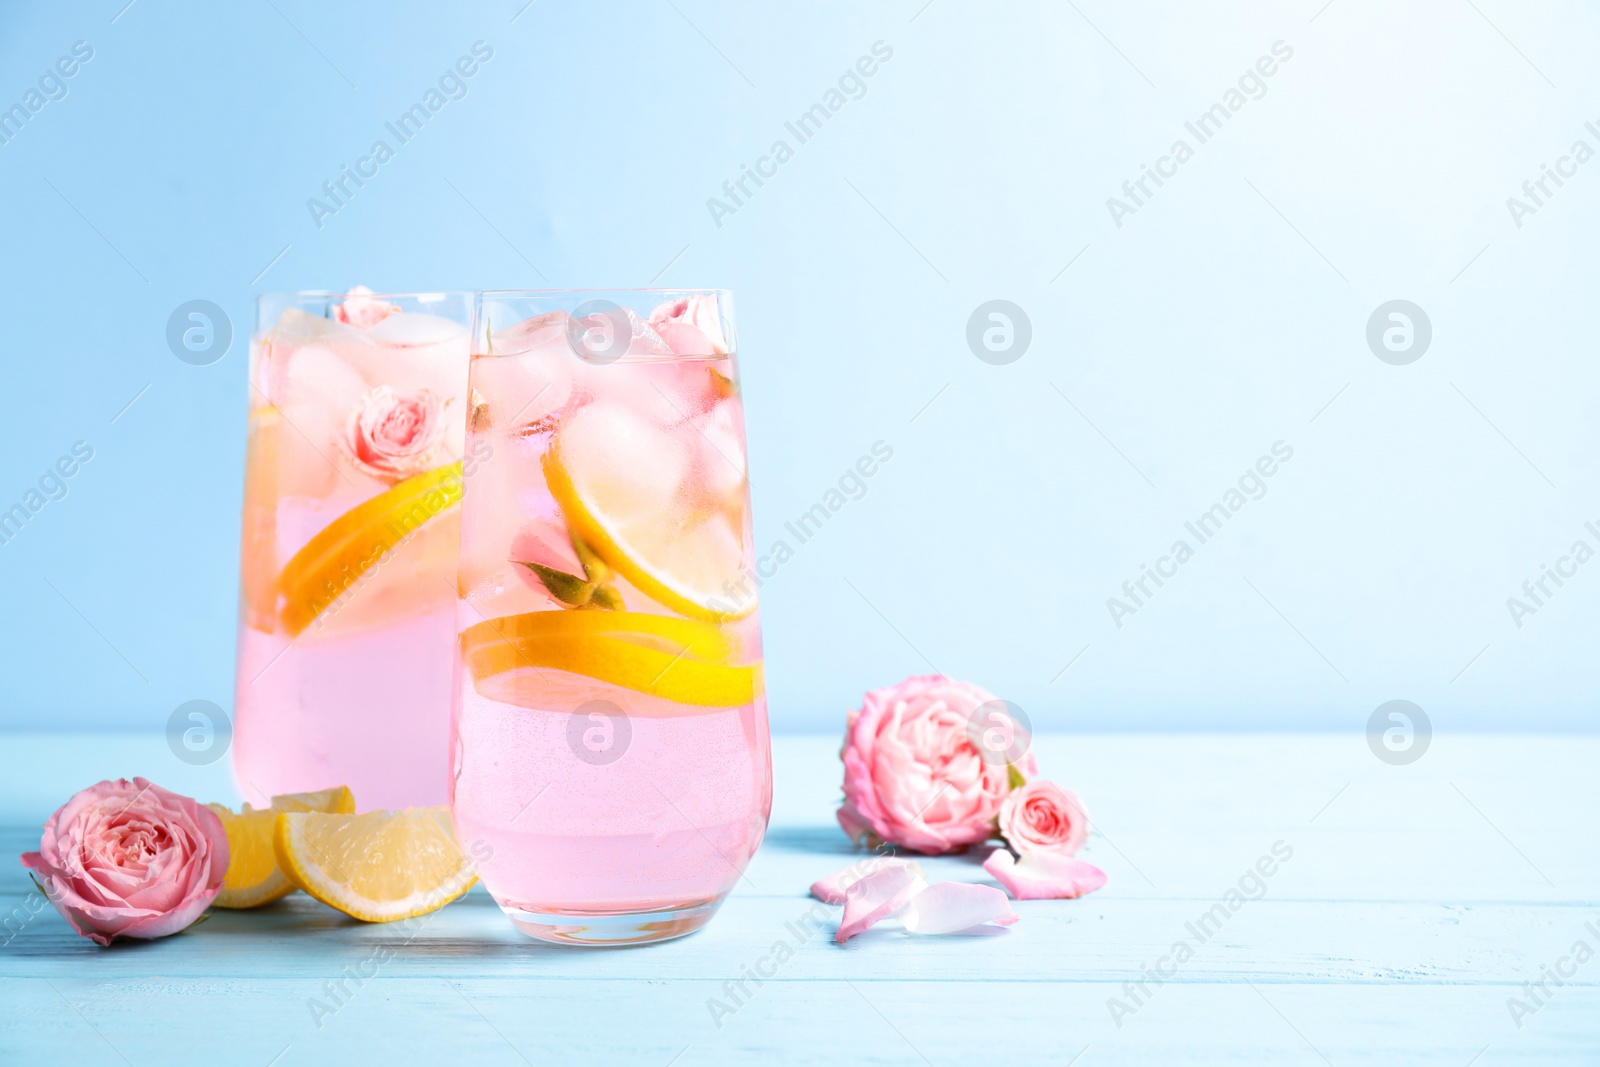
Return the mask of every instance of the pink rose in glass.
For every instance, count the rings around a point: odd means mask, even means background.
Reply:
[[[46,822],[39,851],[23,854],[21,863],[39,876],[45,895],[79,934],[105,946],[115,937],[149,939],[173,934],[191,925],[211,903],[222,886],[229,860],[228,840],[218,816],[196,801],[170,792],[141,778],[101,782],[76,794]]]
[[[387,386],[378,386],[368,393],[351,414],[343,444],[346,451],[357,465],[370,474],[391,479],[414,475],[435,466],[444,433],[444,403],[428,389],[400,396]]]
[[[721,330],[717,299],[715,295],[700,294],[660,305],[651,314],[648,323],[676,354],[682,356],[707,356],[728,354],[729,348]]]
[[[400,311],[399,306],[374,298],[371,288],[357,285],[350,290],[345,301],[334,308],[334,316],[338,321],[364,331],[370,330],[391,315]]]
[[[981,688],[938,675],[924,675],[866,694],[862,707],[850,713],[843,750],[845,799],[836,816],[850,837],[870,843],[884,841],[929,854],[961,850],[991,837],[997,815],[1010,789],[1010,771],[1004,759],[986,758],[972,738],[972,713],[997,698]],[[1014,762],[1025,778],[1036,774],[1033,753],[1025,752]]]
[[[1033,779],[1009,793],[1000,807],[998,822],[1000,834],[1020,854],[1041,851],[1058,852],[1071,857],[1081,850],[1089,834],[1089,821],[1085,810],[1075,795],[1047,780]]]

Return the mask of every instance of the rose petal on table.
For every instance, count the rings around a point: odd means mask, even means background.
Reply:
[[[899,913],[913,896],[927,888],[927,883],[915,865],[901,862],[886,866],[856,882],[847,893],[842,919],[836,934],[836,941],[841,944],[883,919]]]
[[[867,876],[892,865],[908,866],[921,875],[921,869],[916,863],[896,859],[886,856],[874,855],[862,859],[812,884],[810,892],[813,897],[829,904],[840,905],[845,904],[849,890]]]
[[[1015,860],[1010,852],[1002,848],[994,851],[983,863],[985,871],[1001,883],[1018,900],[1077,898],[1101,887],[1108,881],[1105,873],[1088,862],[1057,852],[1039,852],[1023,853],[1021,861]]]
[[[949,881],[934,884],[913,896],[899,918],[908,932],[931,935],[949,934],[969,930],[990,922],[1005,927],[1019,919],[1005,893],[994,887],[975,883]]]

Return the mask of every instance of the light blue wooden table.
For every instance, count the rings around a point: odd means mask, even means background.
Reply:
[[[1376,760],[1361,737],[1206,735],[1047,737],[1037,743],[1043,769],[1080,792],[1098,823],[1088,856],[1110,873],[1110,885],[1083,901],[1019,903],[1021,923],[988,937],[912,938],[888,922],[840,948],[821,936],[799,943],[790,926],[812,909],[805,888],[853,854],[831,818],[840,780],[836,738],[778,738],[776,801],[768,840],[731,899],[705,931],[677,942],[635,949],[579,950],[543,946],[517,936],[481,889],[427,919],[414,933],[356,923],[300,895],[254,913],[221,912],[176,938],[103,950],[77,938],[51,910],[34,915],[16,854],[37,844],[39,822],[74,789],[106,776],[139,774],[204,799],[236,800],[225,764],[191,769],[174,759],[159,736],[5,736],[7,773],[0,786],[0,911],[10,931],[0,952],[0,1062],[98,1065],[501,1064],[1071,1064],[1467,1064],[1600,1063],[1600,957],[1578,965],[1575,944],[1600,952],[1600,861],[1595,856],[1600,738],[1439,736],[1419,763],[1397,768]],[[796,953],[719,1021],[708,1007],[782,940]],[[337,1012],[315,1022],[310,1006],[388,944],[394,958],[358,984],[346,978]],[[983,879],[975,861],[953,858],[926,862],[936,877]],[[1258,882],[1246,875],[1278,842],[1293,855]],[[1181,940],[1194,951],[1180,963],[1171,950]],[[1513,1020],[1510,997],[1532,1009]]]

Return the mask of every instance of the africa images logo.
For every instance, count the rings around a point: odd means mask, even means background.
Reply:
[[[307,199],[306,207],[318,230],[324,227],[326,219],[339,213],[369,181],[377,177],[381,167],[397,156],[397,150],[421,133],[426,124],[451,102],[465,99],[469,92],[467,80],[475,76],[494,56],[494,49],[481,39],[471,45],[471,55],[463,55],[439,76],[435,85],[426,89],[421,98],[384,127],[395,140],[394,147],[381,138],[373,142],[367,154],[357,159],[353,167],[344,163],[336,177],[323,183],[322,192],[326,199],[314,196]]]
[[[1194,158],[1197,146],[1203,145],[1221,132],[1227,122],[1251,101],[1262,99],[1268,92],[1267,80],[1294,56],[1294,49],[1281,39],[1272,44],[1269,55],[1263,55],[1237,79],[1236,85],[1225,90],[1218,101],[1202,112],[1194,119],[1183,124],[1195,142],[1194,146],[1181,137],[1172,144],[1168,153],[1157,158],[1154,167],[1142,163],[1139,177],[1123,181],[1122,189],[1123,197],[1107,197],[1106,205],[1112,221],[1119,230],[1124,227],[1124,218],[1137,213],[1169,179],[1176,177],[1181,166]]]

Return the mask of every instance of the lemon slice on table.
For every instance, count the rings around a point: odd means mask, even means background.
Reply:
[[[277,815],[284,812],[354,813],[354,799],[349,789],[342,786],[314,793],[290,794],[272,797],[269,808],[257,809],[246,803],[239,814],[220,804],[207,805],[222,821],[229,845],[229,864],[223,886],[213,903],[220,908],[245,909],[265,905],[294,891],[295,886],[282,872],[276,860],[273,839]]]
[[[463,489],[461,461],[405,479],[344,513],[312,537],[288,562],[278,579],[277,588],[286,598],[279,617],[286,633],[296,637],[352,583],[421,525],[459,502]]]
[[[695,494],[694,460],[729,463],[728,457],[699,455],[709,449],[692,428],[660,426],[620,406],[594,404],[572,415],[554,438],[543,462],[547,484],[574,534],[633,585],[665,607],[688,617],[717,623],[747,616],[756,608],[755,598],[737,589],[743,565],[743,491],[728,499],[693,502]]]
[[[387,922],[429,914],[465,894],[477,880],[476,869],[456,845],[447,807],[434,807],[362,814],[284,813],[277,816],[273,842],[279,866],[296,886],[325,904],[365,922]]]
[[[461,634],[461,654],[479,693],[490,699],[536,708],[548,703],[550,687],[539,675],[550,668],[582,675],[679,704],[714,707],[734,707],[749,703],[764,690],[761,663],[735,663],[736,645],[716,626],[695,620],[627,611],[550,610],[495,618],[471,626]]]

